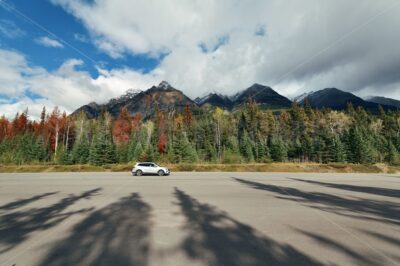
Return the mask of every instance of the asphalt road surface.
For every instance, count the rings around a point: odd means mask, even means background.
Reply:
[[[0,265],[174,265],[386,265],[400,265],[400,175],[337,174],[255,173],[173,173],[167,177],[149,176],[133,177],[128,173],[49,173],[27,174],[0,174]]]

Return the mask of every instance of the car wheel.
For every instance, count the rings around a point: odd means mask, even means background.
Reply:
[[[140,170],[137,170],[136,172],[136,176],[142,176],[143,174],[144,173]]]
[[[163,176],[165,174],[163,170],[159,170],[158,173],[159,176]]]

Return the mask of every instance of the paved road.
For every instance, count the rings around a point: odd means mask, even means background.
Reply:
[[[133,177],[126,173],[40,173],[36,174],[0,174],[0,265],[190,265],[400,265],[400,176],[392,175],[337,174],[239,173],[175,173],[168,177]]]

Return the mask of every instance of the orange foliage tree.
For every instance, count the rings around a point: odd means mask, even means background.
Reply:
[[[186,127],[190,126],[192,122],[192,112],[190,107],[189,104],[186,104],[184,112],[184,122]]]
[[[118,144],[126,143],[130,140],[129,139],[132,129],[132,125],[133,123],[131,121],[132,119],[127,108],[128,107],[123,107],[120,112],[119,116],[118,117],[115,121],[113,127],[112,132],[115,143]]]
[[[159,137],[157,146],[158,148],[159,153],[163,153],[166,151],[167,141],[167,137],[165,131],[166,126],[164,113],[160,112],[159,111],[157,115],[158,117],[158,129]]]

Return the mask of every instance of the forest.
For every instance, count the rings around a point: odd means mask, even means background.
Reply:
[[[372,114],[360,107],[354,108],[350,103],[345,111],[311,108],[307,101],[303,106],[293,103],[290,109],[274,111],[262,109],[253,101],[249,100],[241,109],[230,112],[217,108],[210,111],[201,110],[194,112],[188,105],[179,112],[167,112],[157,111],[153,118],[143,122],[140,113],[129,115],[127,108],[122,108],[119,116],[114,119],[105,111],[96,119],[87,119],[84,113],[70,117],[56,108],[49,113],[44,107],[39,120],[31,120],[27,111],[16,115],[14,119],[0,118],[0,163],[17,165],[50,163],[57,164],[83,164],[100,165],[141,161],[154,161],[168,163],[220,163],[224,164],[239,163],[306,162],[329,163],[333,162],[363,164],[386,163],[394,166],[400,164],[400,112],[380,110],[379,114]]]

